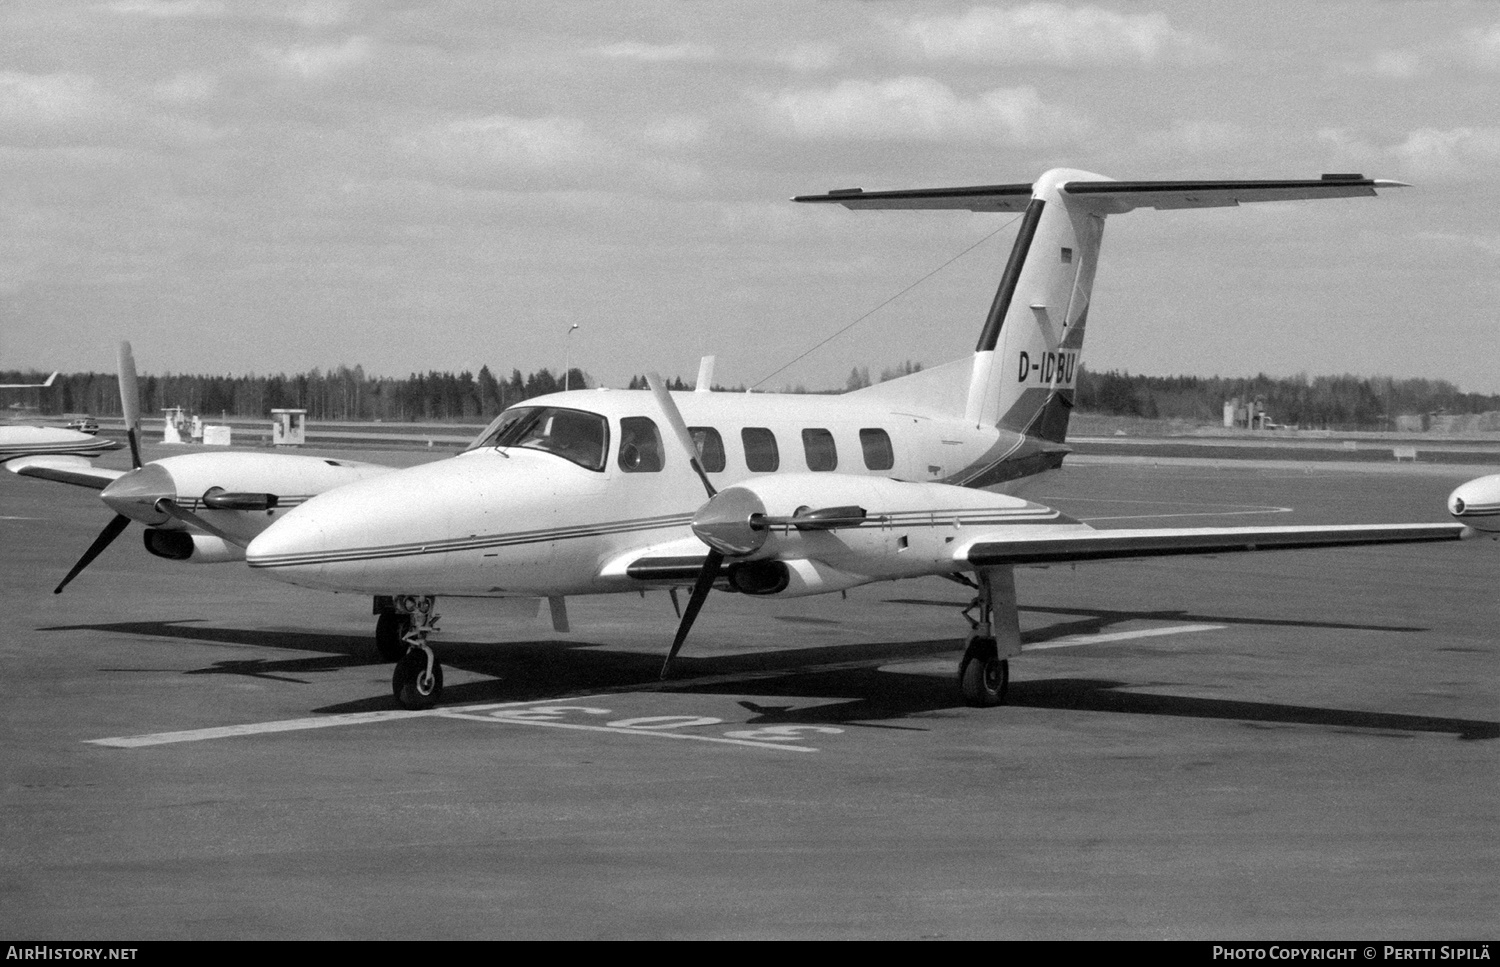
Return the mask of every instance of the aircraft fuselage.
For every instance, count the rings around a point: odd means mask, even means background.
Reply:
[[[646,550],[702,557],[703,546],[689,530],[689,520],[706,499],[649,392],[577,391],[531,399],[509,411],[549,411],[556,421],[593,419],[597,426],[577,434],[589,440],[586,454],[551,452],[547,441],[476,446],[455,457],[350,484],[325,497],[315,497],[277,522],[249,546],[249,564],[280,580],[325,590],[478,596],[581,594],[631,590],[643,586],[626,576],[625,565]],[[911,411],[899,412],[846,397],[674,393],[715,489],[778,474],[831,474],[942,482],[1026,451],[1027,439],[1007,430]]]

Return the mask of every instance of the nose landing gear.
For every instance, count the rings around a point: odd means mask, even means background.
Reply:
[[[443,685],[442,666],[426,643],[411,647],[396,664],[392,680],[393,693],[401,706],[409,710],[423,710],[433,707],[440,698]]]
[[[377,602],[377,606],[389,602],[389,608],[381,612],[376,631],[376,644],[383,658],[397,658],[392,677],[392,692],[401,707],[411,710],[423,710],[435,706],[440,699],[443,686],[442,666],[427,642],[428,635],[437,630],[439,615],[434,611],[435,598],[431,596],[400,595]]]

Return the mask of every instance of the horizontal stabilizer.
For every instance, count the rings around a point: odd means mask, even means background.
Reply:
[[[1149,181],[1067,180],[1057,186],[1062,196],[1105,214],[1118,214],[1137,208],[1173,209],[1234,206],[1252,202],[1306,200],[1376,195],[1376,188],[1405,187],[1403,182],[1372,179],[1356,174],[1334,174],[1315,179],[1281,180]],[[1033,186],[1015,184],[887,191],[839,190],[825,194],[796,196],[793,201],[835,203],[850,209],[965,210],[980,212],[1024,212],[1033,195]]]
[[[1029,184],[1001,185],[882,191],[866,191],[857,188],[832,191],[826,194],[796,196],[792,200],[798,202],[832,202],[850,209],[967,210],[986,212],[1021,212],[1025,210],[1033,194],[1033,186]]]
[[[960,558],[977,567],[1044,564],[1170,556],[1214,554],[1263,550],[1282,550],[1459,540],[1474,533],[1462,524],[1389,524],[1385,525],[1349,525],[1222,528],[1198,528],[1085,531],[1065,535],[991,541],[979,540],[959,551]]]

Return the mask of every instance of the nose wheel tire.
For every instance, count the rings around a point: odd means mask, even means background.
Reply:
[[[1008,661],[998,658],[993,639],[976,639],[967,649],[959,670],[959,683],[966,704],[971,707],[987,708],[1003,705],[1008,687]]]
[[[410,615],[391,612],[379,614],[375,632],[375,643],[377,651],[383,661],[397,662],[407,652],[408,644],[403,637],[410,631],[412,623]]]
[[[431,667],[429,672],[430,652],[424,647],[412,647],[395,665],[392,682],[393,692],[399,704],[409,710],[422,710],[431,708],[436,705],[441,695],[443,685],[441,665],[435,657],[431,657]]]

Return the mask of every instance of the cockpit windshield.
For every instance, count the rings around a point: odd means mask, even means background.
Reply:
[[[521,447],[553,453],[590,470],[603,471],[608,441],[608,424],[603,416],[584,411],[554,407],[517,407],[504,411],[464,452],[485,448]]]

